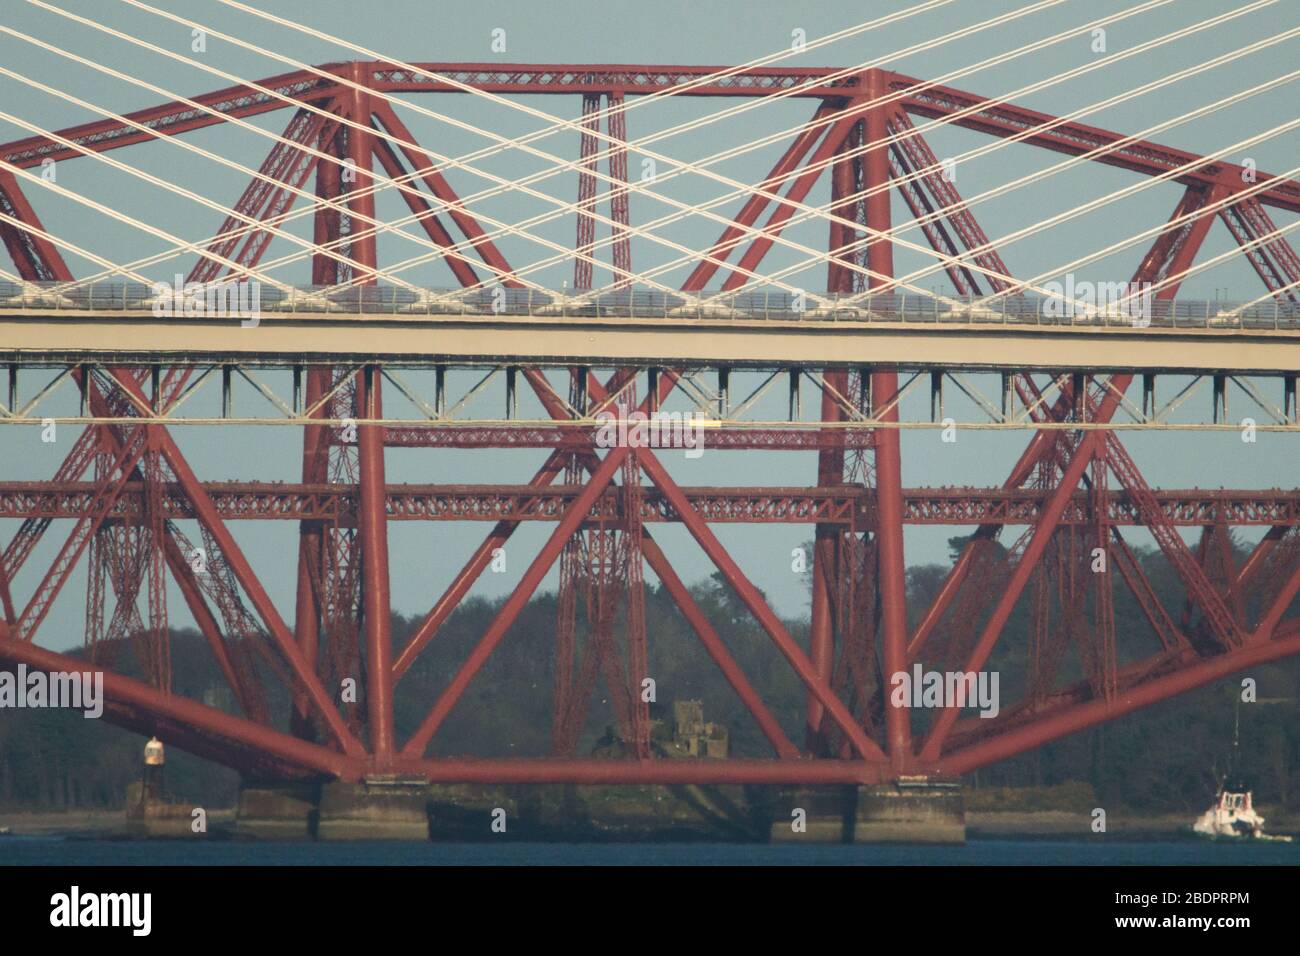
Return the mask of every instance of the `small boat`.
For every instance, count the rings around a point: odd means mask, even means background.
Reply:
[[[1192,829],[1196,835],[1213,840],[1250,840],[1270,842],[1291,842],[1291,836],[1267,835],[1263,830],[1265,819],[1254,809],[1252,792],[1243,781],[1225,779],[1218,791],[1215,804],[1194,822]]]
[[[1214,804],[1192,824],[1192,832],[1197,836],[1213,840],[1276,842],[1292,843],[1292,836],[1264,834],[1265,818],[1254,809],[1252,791],[1242,778],[1225,775],[1220,782]],[[1234,723],[1234,737],[1231,767],[1240,766],[1239,738],[1240,720],[1240,704],[1238,700]]]

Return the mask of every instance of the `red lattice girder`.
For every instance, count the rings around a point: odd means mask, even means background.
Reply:
[[[865,759],[883,759],[883,753],[858,725],[852,715],[831,689],[828,682],[817,673],[810,659],[793,639],[784,626],[718,540],[709,527],[682,499],[680,490],[653,456],[648,456],[643,463],[647,476],[682,512],[684,521],[689,531],[786,658],[800,679],[826,710],[830,718],[848,738],[855,752]]]
[[[1017,141],[1074,156],[1099,150],[1091,161],[1153,176],[1188,167],[1173,180],[1202,190],[1218,185],[1236,191],[1255,174],[1238,164],[1219,160],[1209,161],[1196,154],[1143,140],[1135,141],[1121,134],[1074,121],[1062,123],[1052,115],[886,71],[886,85],[889,91],[905,94],[899,104],[908,112],[949,122],[996,137],[1025,136]],[[1256,179],[1269,185],[1259,194],[1261,202],[1300,213],[1300,184],[1260,172]]]
[[[852,100],[839,111],[835,120],[827,126],[825,135],[786,191],[781,202],[770,216],[760,235],[754,237],[739,261],[738,268],[732,270],[722,286],[722,291],[733,291],[749,281],[747,274],[755,271],[796,210],[790,203],[802,203],[851,129],[860,119],[862,101]]]
[[[432,240],[447,251],[445,259],[453,274],[462,287],[476,286],[480,280],[470,261],[454,251],[455,241],[440,220],[433,207],[424,196],[404,189],[400,194],[421,226]],[[377,136],[374,140],[375,154],[390,178],[404,180],[409,174],[386,139]]]
[[[641,529],[641,552],[692,627],[710,655],[781,758],[798,757],[798,750],[788,738],[747,678],[672,567],[669,561],[647,530]],[[594,473],[600,460],[591,449],[577,455],[587,470]],[[561,416],[564,412],[547,390],[539,389],[539,394],[551,400],[546,404],[551,415]],[[592,378],[589,385],[593,395],[602,396],[609,393]],[[661,398],[648,396],[640,406],[643,410]],[[673,386],[674,376],[660,387],[661,394]],[[643,455],[652,454],[643,450]]]
[[[1136,274],[1143,276],[1145,281],[1156,283],[1164,280],[1171,271],[1177,250],[1197,247],[1214,219],[1212,213],[1188,219],[1176,227],[1168,228],[1157,237],[1140,264]],[[1222,186],[1207,187],[1188,185],[1171,215],[1170,221],[1180,220],[1211,203],[1219,201],[1228,193]],[[1164,299],[1172,298],[1163,288],[1158,294]]]
[[[705,258],[700,261],[682,286],[682,290],[694,292],[702,290],[736,246],[746,241],[748,234],[745,230],[753,226],[757,219],[772,201],[769,196],[756,191],[749,196],[736,216],[733,224],[726,227]],[[821,103],[809,123],[804,126],[772,168],[767,178],[757,188],[768,193],[779,192],[794,170],[798,169],[803,158],[821,136],[830,118],[840,111],[826,103]]]
[[[357,776],[357,770],[349,771],[349,762],[344,755],[193,701],[179,695],[165,694],[141,682],[105,670],[104,689],[107,704],[117,708],[128,708],[136,715],[135,722],[144,732],[153,732],[163,724],[183,739],[189,730],[190,746],[230,766],[246,764],[245,751],[269,755],[297,770],[345,778]],[[86,662],[14,638],[6,633],[7,626],[0,623],[0,663],[19,663],[50,672],[82,671]]]
[[[572,503],[508,599],[502,606],[460,669],[403,748],[403,755],[407,757],[422,757],[435,734],[468,685],[499,644],[558,556],[565,543],[579,527],[591,505],[617,473],[629,451],[624,447],[611,450],[580,495]]]
[[[1166,651],[1186,649],[1190,647],[1185,636],[1156,594],[1154,589],[1135,556],[1129,548],[1118,529],[1112,526],[1111,530],[1113,539],[1110,554],[1147,620]]]
[[[49,526],[50,518],[29,517],[25,519],[5,549],[0,560],[0,568],[10,580],[15,577]],[[87,428],[77,438],[71,450],[57,470],[50,483],[55,485],[77,480],[82,476],[100,451],[101,434],[99,428]]]
[[[896,109],[890,113],[889,133],[900,138],[891,146],[891,155],[900,165],[899,172],[905,175],[920,172],[920,179],[906,185],[916,187],[928,220],[924,228],[936,227],[946,244],[954,250],[951,254],[959,254],[942,225],[946,221],[967,251],[979,249],[972,259],[987,272],[981,273],[984,282],[992,287],[994,292],[1001,292],[1011,284],[1010,271],[961,197],[954,184],[925,140],[917,130],[904,110]],[[970,270],[962,270],[973,288],[960,291],[978,294],[980,285]],[[922,215],[913,204],[913,200],[908,199],[909,206],[919,219]],[[935,206],[943,216],[940,220],[934,217]],[[900,184],[906,200],[909,191]]]
[[[249,228],[249,219],[277,226],[283,215],[293,204],[300,189],[320,161],[320,157],[298,147],[304,146],[316,149],[331,138],[338,124],[317,112],[299,109],[292,117],[279,142],[274,145],[258,171],[263,175],[252,180],[206,250],[212,257],[202,256],[187,276],[187,282],[207,283],[217,278],[222,268],[220,257],[250,268],[257,265],[272,237],[270,230]]]
[[[1271,604],[1265,609],[1255,630],[1250,636],[1248,643],[1252,646],[1275,637],[1283,616],[1300,591],[1300,561],[1292,566],[1291,573],[1274,598]]]
[[[1047,545],[1066,500],[1078,484],[1106,433],[1090,430],[1082,439],[1035,526],[1033,535],[1020,560],[1015,566],[991,615],[981,631],[979,639],[963,671],[977,671],[982,669],[1033,569]],[[948,707],[941,711],[923,745],[922,759],[937,759],[942,750],[944,742],[959,713],[956,708]],[[1107,422],[1118,406],[1118,392],[1108,391],[1097,413],[1096,421]]]
[[[712,659],[751,714],[779,757],[786,759],[798,758],[799,750],[789,738],[731,654],[656,542],[645,531],[642,542],[642,550],[649,565],[691,625]]]
[[[0,506],[27,520],[6,550],[0,593],[5,612],[0,659],[63,662],[13,635],[22,622],[4,591],[54,515],[81,522],[28,608],[46,608],[83,546],[92,550],[86,632],[96,654],[133,644],[154,684],[166,688],[164,568],[170,570],[249,721],[194,706],[175,707],[152,687],[114,680],[110,718],[252,772],[358,779],[367,773],[405,771],[431,779],[857,782],[970,769],[1281,653],[1295,653],[1300,623],[1282,620],[1300,588],[1289,498],[1262,492],[1252,504],[1194,492],[1172,500],[1149,489],[1117,439],[1104,432],[1039,431],[999,493],[903,491],[897,429],[850,435],[838,430],[717,430],[715,448],[800,448],[820,452],[815,489],[682,489],[652,451],[596,453],[590,429],[569,429],[571,410],[531,367],[523,372],[555,424],[510,432],[474,424],[430,434],[364,425],[359,447],[341,447],[324,425],[306,428],[302,482],[273,495],[262,488],[201,485],[162,426],[93,427],[40,494],[5,487]],[[763,214],[772,213],[723,286],[739,289],[829,166],[832,190],[828,290],[859,291],[865,266],[878,290],[892,274],[891,243],[858,239],[889,228],[889,133],[896,134],[894,178],[922,173],[903,193],[936,249],[959,255],[988,242],[904,111],[944,117],[973,106],[961,125],[1076,156],[1103,146],[1099,161],[1151,176],[1191,162],[1177,215],[1190,221],[1165,229],[1137,271],[1135,281],[1173,280],[1158,297],[1171,299],[1212,222],[1206,204],[1243,189],[1240,168],[1077,124],[875,69],[817,84],[827,71],[758,69],[715,80],[689,96],[767,96],[810,78],[818,109],[711,249],[724,261]],[[346,261],[314,255],[312,280],[329,285],[375,274],[374,159],[393,179],[417,172],[407,205],[464,286],[481,283],[469,250],[512,286],[509,267],[423,148],[385,143],[378,129],[412,140],[392,109],[368,91],[451,91],[447,83],[392,64],[354,62],[328,67],[360,89],[304,72],[273,79],[290,103],[243,86],[202,100],[231,117],[293,106],[287,134],[243,196],[191,278],[216,277],[219,254],[247,266],[259,263],[271,233],[240,222],[279,223],[314,169],[317,194],[345,207],[317,209],[314,236]],[[606,629],[582,674],[603,672],[637,761],[481,762],[424,759],[437,730],[566,546],[580,532],[608,546],[595,599],[607,612],[628,596],[627,660]],[[944,614],[967,618],[948,633],[963,670],[981,669],[1029,580],[1053,588],[1065,613],[1054,630],[1036,618],[1037,687],[994,721],[960,721],[954,708],[940,714],[918,756],[906,712],[861,706],[879,639],[879,676],[908,666],[902,524],[951,522],[955,515],[980,526],[911,641],[914,657]],[[647,713],[628,692],[646,668],[646,646],[639,628],[642,560],[656,573],[778,755],[773,762],[648,760]],[[641,521],[683,522],[807,687],[811,748],[841,760],[802,759]],[[412,738],[399,750],[393,735],[392,686],[433,636],[519,521],[555,521],[550,539]],[[609,151],[591,135],[575,137],[584,158],[609,155],[615,274],[630,272],[623,98],[670,89],[707,69],[440,64],[438,68],[492,92],[565,92],[608,104]],[[449,517],[459,508],[497,525],[397,659],[390,661],[387,521]],[[712,521],[790,521],[792,507],[817,526],[812,637],[805,653],[713,533]],[[531,485],[403,488],[384,483],[386,445],[481,448],[510,444],[552,449]],[[302,522],[297,615],[292,636],[224,523],[231,517],[287,517]],[[1092,578],[1074,574],[1088,544],[1106,547],[1162,643],[1159,654],[1125,668],[1115,666],[1107,576],[1095,596],[1096,638],[1085,627]],[[1115,528],[1135,523],[1150,527],[1208,621],[1198,661]],[[146,396],[144,369],[77,374],[92,409],[124,415],[179,395],[192,372],[183,362]],[[67,273],[9,176],[0,186],[11,227],[3,237],[25,280]],[[1222,558],[1227,539],[1216,529],[1214,561],[1196,562],[1174,526],[1240,518],[1277,527],[1240,570]],[[308,400],[339,384],[322,417],[379,416],[380,372],[373,364],[361,374],[309,371]],[[1034,422],[1107,421],[1132,376],[1110,378],[1093,408],[1084,369],[1055,402],[1033,408]],[[1239,201],[1222,216],[1243,244],[1273,231],[1266,205],[1300,211],[1300,185],[1261,175],[1266,185],[1257,201]],[[324,747],[272,730],[248,658],[256,650],[292,690],[294,734],[333,741]],[[833,369],[823,375],[824,395],[870,395],[876,413],[889,413],[899,383],[894,369],[874,368],[869,387]],[[1271,290],[1300,274],[1291,246],[1270,239],[1251,258]],[[167,135],[222,121],[186,103],[134,114]],[[95,151],[149,138],[118,123],[79,126],[73,137]],[[367,706],[341,713],[325,691],[342,668],[365,681]],[[187,568],[190,544],[171,522],[197,517],[212,573],[201,580]],[[619,368],[607,384],[590,375],[580,391],[600,402],[637,386],[635,370]],[[35,138],[6,148],[23,167],[74,154]],[[1027,522],[1032,526],[1004,567],[989,559],[1000,527]],[[986,248],[952,276],[974,292],[981,271],[1007,272]],[[299,145],[314,145],[356,164],[360,181],[350,185]],[[1054,685],[1073,639],[1087,678],[1063,689]],[[677,383],[677,370],[660,374],[642,409],[655,408]],[[361,125],[353,130],[298,107],[325,102]],[[112,465],[139,433],[149,436],[140,465]],[[1013,385],[1026,405],[1040,402],[1039,386],[1023,372]],[[701,289],[720,269],[702,260],[685,285]],[[580,216],[579,251],[594,248],[593,216]],[[583,704],[556,693],[571,730]],[[111,459],[92,482],[78,482],[95,455]],[[854,673],[834,651],[856,640]],[[827,399],[822,419],[841,419],[845,403]],[[870,108],[872,98],[901,93],[900,104]],[[118,594],[115,615],[105,622],[109,584]],[[1122,496],[1106,487],[1111,472],[1127,487]],[[595,174],[579,185],[594,200]],[[148,588],[147,620],[136,605]],[[1246,608],[1259,622],[1246,635]],[[452,222],[468,244],[452,242]]]
[[[1300,291],[1294,284],[1300,281],[1300,260],[1284,235],[1275,235],[1278,229],[1257,197],[1250,197],[1219,210],[1219,215],[1268,289],[1293,302],[1300,302]],[[1269,235],[1273,237],[1248,248],[1249,243],[1261,240]]]
[[[583,130],[580,136],[580,166],[578,180],[578,203],[575,250],[578,254],[574,260],[574,285],[576,289],[585,290],[592,288],[593,267],[589,258],[595,241],[595,220],[591,214],[596,205],[597,183],[596,176],[598,143],[594,133],[599,131],[601,94],[589,93],[582,96],[582,120]]]
[[[21,278],[27,281],[63,281],[71,279],[71,274],[56,245],[36,232],[26,230],[8,220],[0,220],[0,235],[15,264]],[[6,170],[0,170],[0,212],[38,230],[43,231],[41,221],[27,200],[14,175]]]
[[[136,464],[145,453],[147,444],[147,432],[143,426],[131,430],[126,443],[113,457],[104,481],[98,485],[94,499],[86,515],[78,520],[18,620],[15,630],[15,637],[20,640],[33,641],[37,629],[45,617],[52,602],[64,585],[93,535],[103,523]]]
[[[209,641],[218,663],[246,713],[265,720],[265,707],[258,704],[250,678],[246,676],[241,684],[227,654],[220,630],[200,594],[190,567],[191,548],[178,546],[173,537],[180,533],[171,526],[165,542],[165,558],[201,631]],[[56,487],[67,479],[79,477],[96,456],[104,452],[109,460],[126,449],[126,430],[110,426],[92,426],[81,433],[56,473],[50,486]],[[2,563],[11,576],[20,568],[48,528],[51,518],[47,516],[26,518],[6,549]],[[72,373],[86,393],[92,410],[98,415],[120,413],[132,407],[117,392],[106,396],[98,383],[78,370]],[[239,598],[218,573],[222,565],[219,552],[211,548],[210,561],[214,574],[203,579],[206,588],[222,606],[239,605]],[[120,628],[124,622],[122,611],[133,612],[135,588],[126,593],[120,585],[115,585],[118,592],[118,608],[113,622]],[[96,508],[94,501],[108,489],[97,486],[80,517],[85,520],[93,520]],[[139,483],[144,477],[136,466],[129,470],[130,481]],[[88,640],[93,631],[90,625],[95,609],[88,606]],[[55,588],[48,598],[52,601],[59,588]],[[93,544],[96,535],[92,532],[88,540]],[[114,500],[121,501],[120,488]],[[56,562],[52,575],[59,570]]]
[[[867,70],[833,80],[825,79],[844,70],[831,67],[803,68],[764,67],[743,69],[690,90],[676,92],[681,83],[712,76],[719,68],[672,65],[509,64],[495,63],[416,63],[419,72],[379,62],[364,64],[373,88],[386,92],[462,92],[432,73],[450,77],[479,90],[498,94],[619,93],[627,97],[673,90],[679,95],[705,97],[760,97],[778,94],[825,100],[851,96],[875,77],[885,94],[904,93],[901,105],[911,113],[942,119],[973,106],[974,112],[951,121],[993,136],[1010,136],[1042,128],[1024,142],[1075,156],[1112,145],[1127,136],[1077,122],[1061,122],[1054,116],[889,71]],[[179,101],[127,114],[128,118],[165,136],[218,124],[226,116],[245,117],[286,107],[284,101],[246,86],[235,86],[193,98],[218,113],[217,117]],[[1093,160],[1147,175],[1157,175],[1200,159],[1194,154],[1147,141],[1130,141]],[[117,121],[106,119],[58,131],[58,135],[96,152],[153,139],[152,135]],[[344,92],[329,78],[304,70],[263,79],[258,83],[289,99],[308,103]],[[36,136],[0,145],[0,158],[26,169],[40,164],[43,158],[71,159],[83,154],[45,137]],[[1246,181],[1241,164],[1215,160],[1179,177],[1180,182],[1206,187],[1219,182],[1233,189]],[[1259,197],[1264,204],[1300,213],[1300,184],[1260,172],[1256,179],[1268,184]],[[325,72],[345,76],[355,65],[335,63],[317,68]]]
[[[207,572],[201,577],[195,574],[186,558],[194,554],[194,546],[172,525],[167,543],[169,564],[173,575],[192,615],[205,638],[224,677],[244,715],[255,722],[267,725],[271,723],[264,691],[249,661],[248,644],[255,641],[260,645],[262,636],[242,606],[234,586],[233,577],[225,566],[208,559]],[[205,594],[218,606],[225,625],[225,633],[205,600]]]
[[[522,288],[522,283],[512,277],[513,270],[479,223],[466,209],[431,157],[421,149],[399,143],[399,149],[436,198],[446,206],[448,214],[483,260],[489,266],[502,285],[512,288]],[[406,143],[417,143],[415,138],[386,102],[376,99],[373,103],[375,118],[384,130]]]
[[[1154,282],[1159,277],[1178,276],[1191,265],[1205,238],[1213,219],[1212,215],[1203,215],[1184,223],[1167,227],[1156,239],[1134,273],[1133,283]],[[965,546],[931,605],[921,619],[909,643],[908,659],[915,660],[961,588],[974,562],[978,559],[977,542],[996,537],[999,528],[985,524],[979,527]],[[1051,432],[1041,431],[1035,433],[1003,487],[1016,488],[1026,481],[1039,461],[1046,455],[1056,452],[1059,435]],[[1208,198],[1201,190],[1188,187],[1170,218],[1171,223],[1202,205],[1218,193],[1213,189]],[[1069,388],[1063,390],[1054,407],[1048,410],[1038,406],[1033,416],[1037,419],[1060,420],[1068,411],[1072,401]],[[1176,278],[1157,291],[1154,297],[1161,302],[1175,298],[1182,278]],[[1127,389],[1132,376],[1118,376],[1110,379],[1109,390],[1118,396]],[[1033,385],[1026,376],[1018,376],[1018,385]]]
[[[1300,628],[1293,627],[1285,631],[1279,628],[1269,640],[1256,641],[1229,653],[1181,667],[1128,689],[1113,700],[1098,699],[1067,707],[1019,728],[945,754],[936,767],[939,772],[948,775],[960,775],[1106,721],[1112,720],[1146,706],[1210,683],[1251,667],[1300,653]]]
[[[179,487],[191,504],[197,517],[218,544],[239,584],[249,597],[280,652],[288,662],[296,681],[304,685],[321,715],[329,726],[336,739],[347,753],[359,752],[360,744],[344,727],[331,699],[301,657],[284,622],[219,515],[211,500],[169,435],[159,428],[162,455],[175,475]],[[124,372],[115,371],[113,377],[126,393],[133,394],[138,402],[148,403],[138,384]]]
[[[104,152],[125,146],[152,141],[158,136],[172,136],[223,123],[227,117],[244,118],[285,108],[285,101],[247,86],[239,85],[190,98],[192,102],[207,109],[181,102],[173,102],[125,114],[128,123],[112,120],[100,120],[62,129],[56,135],[92,152]],[[0,155],[8,162],[21,168],[39,166],[46,158],[61,162],[85,155],[82,151],[45,136],[33,136],[0,146]],[[341,90],[333,80],[300,71],[262,79],[258,84],[282,96],[305,103],[327,99]]]
[[[1206,621],[1219,647],[1225,648],[1239,644],[1242,638],[1233,616],[1178,532],[1166,519],[1154,495],[1129,455],[1112,433],[1107,433],[1107,448],[1109,465],[1131,496],[1135,498],[1144,523],[1188,590],[1189,596],[1206,616]]]

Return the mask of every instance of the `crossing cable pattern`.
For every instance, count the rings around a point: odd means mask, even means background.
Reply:
[[[1274,0],[1258,0],[1256,7],[1261,3],[1267,4],[1266,3],[1274,2]],[[1234,16],[1239,15],[1243,12],[1248,12],[1246,11],[1237,11],[1226,16]],[[784,243],[787,242],[780,237],[776,237],[778,242]],[[1178,31],[1178,35],[1182,35],[1186,34],[1187,30]],[[1070,31],[1071,35],[1080,32],[1082,28],[1078,30]],[[174,54],[170,54],[168,51],[163,51],[159,50],[159,52],[162,52],[168,55],[175,56]],[[928,252],[930,251],[920,247],[916,247],[922,251]],[[994,58],[994,60],[1005,59],[1005,56],[998,58]],[[1199,29],[1203,27],[1197,26],[1190,29]],[[140,43],[141,41],[132,40],[132,42]],[[583,261],[580,255],[579,257],[579,261]],[[1216,21],[1223,19],[1221,18],[1216,18]],[[1060,41],[1054,40],[1050,42],[1058,42]],[[99,27],[101,29],[105,29],[107,28]],[[1094,21],[1097,22],[1103,22],[1101,21]],[[1091,24],[1087,26],[1093,26]],[[131,39],[130,37],[126,39]]]

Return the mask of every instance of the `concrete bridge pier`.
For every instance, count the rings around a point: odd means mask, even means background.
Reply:
[[[421,780],[390,776],[374,776],[360,782],[301,782],[297,783],[246,781],[241,784],[234,834],[237,838],[267,840],[381,840],[425,841],[429,839],[428,786]]]
[[[782,843],[865,844],[904,843],[961,844],[965,842],[965,821],[963,795],[959,784],[905,779],[897,782],[878,785],[799,788],[783,792],[775,804],[770,834],[771,841]]]
[[[316,837],[320,840],[385,840],[426,841],[430,838],[429,819],[429,791],[427,783],[418,778],[406,778],[396,775],[371,776],[359,783],[330,782],[321,786]]]
[[[272,840],[426,840],[519,838],[590,839],[652,839],[689,832],[696,838],[737,840],[737,825],[722,826],[712,811],[700,819],[695,802],[661,788],[556,788],[429,785],[420,780],[395,777],[371,777],[359,783],[267,783],[248,780],[241,787],[234,833],[237,838]],[[768,818],[771,842],[836,844],[889,843],[961,844],[966,840],[963,797],[960,785],[917,779],[879,785],[782,788],[768,794],[731,794],[742,817],[752,814],[754,824]],[[501,808],[510,828],[499,835],[490,826],[494,808]],[[747,838],[762,840],[762,830],[755,828]]]
[[[961,844],[965,842],[964,795],[960,784],[905,779],[895,783],[855,788],[854,843],[906,843]]]
[[[235,838],[277,841],[306,841],[315,839],[318,821],[318,811],[322,784],[310,782],[299,783],[243,781],[240,786],[234,832]]]
[[[153,781],[147,779],[128,784],[126,796],[125,833],[134,838],[180,838],[193,836],[193,809],[190,805],[172,802]]]

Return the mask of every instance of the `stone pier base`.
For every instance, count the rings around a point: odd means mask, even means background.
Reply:
[[[489,839],[514,839],[537,830],[536,814],[525,799],[525,806],[503,786],[464,784],[431,784],[426,788],[429,802],[429,838],[436,842],[477,842]],[[503,832],[494,831],[493,824],[497,811],[502,811],[501,823],[505,828]]]
[[[358,784],[333,782],[322,785],[316,836],[321,840],[391,840],[428,841],[429,835],[428,786],[423,782],[384,777],[370,778]]]
[[[317,822],[317,807],[320,796],[320,785],[311,783],[266,783],[246,782],[241,784],[234,832],[237,838],[279,841],[309,840],[315,837]]]
[[[966,842],[964,808],[960,786],[913,781],[875,786],[823,786],[782,791],[774,803],[770,836],[771,842],[792,843],[935,843],[958,844]]]
[[[878,786],[827,786],[792,788],[608,787],[436,785],[396,777],[374,777],[360,783],[243,783],[234,831],[235,837],[268,840],[397,840],[410,841],[557,840],[562,841],[696,839],[739,841],[770,839],[781,843],[962,843],[965,839],[964,806],[960,787],[916,779]],[[148,836],[187,829],[191,818],[161,808],[137,813]]]
[[[857,788],[854,816],[854,843],[929,843],[960,844],[965,842],[965,817],[962,790],[956,784],[904,783]]]
[[[770,839],[772,843],[803,843],[836,844],[853,842],[853,822],[854,788],[850,786],[818,786],[779,790],[773,803]]]
[[[194,817],[191,805],[173,803],[166,799],[159,788],[151,787],[147,779],[144,783],[133,782],[127,786],[125,831],[128,836],[139,839],[158,838],[178,838],[204,835],[195,833],[193,829]]]

